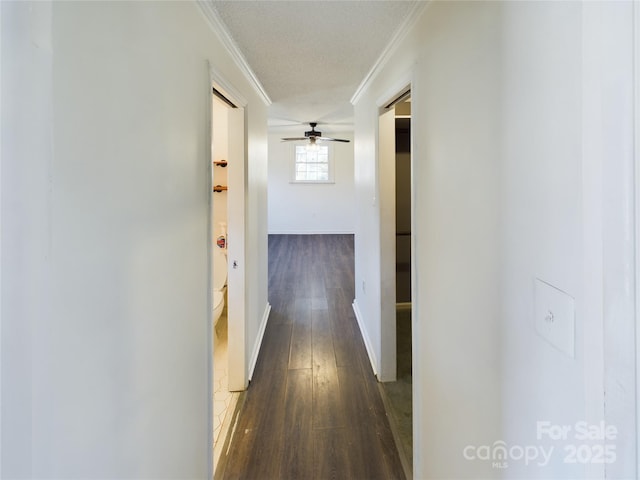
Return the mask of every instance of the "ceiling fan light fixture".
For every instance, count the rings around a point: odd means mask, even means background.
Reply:
[[[309,137],[309,142],[306,146],[306,150],[309,152],[314,152],[319,150],[319,146],[315,137]]]

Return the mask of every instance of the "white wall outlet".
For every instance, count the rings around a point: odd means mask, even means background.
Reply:
[[[559,350],[571,357],[575,358],[575,302],[573,297],[548,283],[536,278],[534,296],[535,314],[535,326],[537,333]]]

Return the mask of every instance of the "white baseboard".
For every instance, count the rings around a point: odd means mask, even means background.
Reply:
[[[256,340],[254,344],[253,350],[250,363],[249,374],[248,379],[251,380],[252,378],[257,361],[267,323],[271,308],[271,304],[267,303],[263,315]]]
[[[364,341],[373,372],[376,377],[378,376],[378,362],[373,349],[370,339],[366,330],[364,327],[363,319],[356,298],[353,302],[352,306]]]

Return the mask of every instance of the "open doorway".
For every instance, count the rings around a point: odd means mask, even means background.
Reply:
[[[399,439],[408,467],[412,465],[412,317],[412,231],[411,224],[412,210],[411,206],[412,190],[411,163],[411,106],[410,97],[396,105],[395,128],[396,150],[396,182],[396,341],[396,382],[387,386],[388,395],[397,419]]]
[[[411,478],[413,456],[412,371],[412,217],[411,104],[410,90],[406,89],[381,108],[379,120],[379,164],[381,223],[381,324],[383,335],[381,374],[381,388],[400,455],[407,478]]]
[[[248,382],[245,341],[245,280],[244,275],[245,241],[245,143],[245,114],[243,104],[212,75],[211,118],[211,136],[209,238],[209,307],[211,326],[211,347],[212,357],[211,380],[212,456],[212,472],[214,472],[228,437],[239,391],[246,389]]]

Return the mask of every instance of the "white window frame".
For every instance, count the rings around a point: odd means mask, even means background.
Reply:
[[[291,145],[290,153],[291,165],[291,178],[290,183],[295,184],[306,184],[310,185],[317,184],[335,184],[334,169],[334,155],[333,146],[329,143],[322,143],[318,145],[322,147],[327,147],[328,151],[328,180],[296,180],[296,147],[309,145],[309,142],[297,142],[292,144]]]

